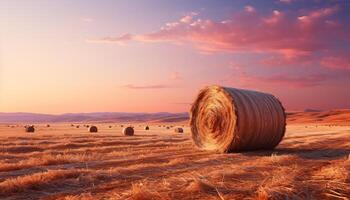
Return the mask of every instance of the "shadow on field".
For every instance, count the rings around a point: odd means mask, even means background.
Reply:
[[[350,155],[350,146],[343,141],[350,141],[346,138],[342,137],[343,138],[329,138],[325,140],[317,140],[312,142],[308,142],[294,141],[290,143],[283,145],[283,144],[275,149],[274,150],[258,151],[245,152],[243,155],[252,156],[260,156],[283,155],[293,155],[302,158],[306,159],[323,160],[333,160],[341,158]],[[297,146],[289,147],[288,146],[297,144]]]

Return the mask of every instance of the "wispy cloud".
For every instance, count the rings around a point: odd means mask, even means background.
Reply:
[[[183,78],[179,72],[172,72],[170,76],[171,80],[182,80]]]
[[[126,42],[131,40],[133,39],[133,35],[132,35],[128,33],[117,37],[106,37],[95,39],[91,39],[87,40],[87,42],[96,43],[116,43],[122,45],[126,43]]]
[[[279,0],[279,2],[289,4],[294,0]]]
[[[252,6],[248,5],[246,6],[245,7],[245,11],[248,12],[254,12],[257,10]]]
[[[300,76],[292,76],[284,74],[267,76],[268,77],[260,76],[255,76],[246,74],[245,78],[241,76],[243,83],[251,85],[252,84],[257,85],[255,84],[272,85],[282,87],[288,87],[299,88],[312,87],[320,85],[329,78],[324,74],[315,74]]]
[[[133,89],[137,89],[135,90],[141,89],[139,90],[146,89],[161,89],[174,88],[173,86],[160,84],[150,85],[138,85],[128,84],[121,87],[124,87],[122,88]]]
[[[337,70],[350,70],[350,53],[347,55],[335,55],[326,57],[321,60],[321,64],[326,67],[330,69]]]
[[[172,104],[181,105],[190,105],[193,103],[189,102],[175,102]]]
[[[332,79],[331,75],[323,73],[316,73],[300,75],[291,75],[287,73],[282,73],[270,75],[259,75],[251,73],[246,72],[241,68],[234,69],[234,73],[225,80],[223,81],[238,85],[241,87],[255,88],[264,87],[271,87],[277,88],[275,87],[290,88],[302,88],[313,87],[321,85],[326,81]]]
[[[350,29],[345,25],[349,22],[333,19],[332,16],[341,10],[341,6],[337,5],[318,9],[298,10],[293,12],[274,10],[269,14],[262,14],[254,7],[247,5],[242,11],[232,15],[230,18],[219,21],[201,18],[197,13],[191,13],[182,17],[176,21],[167,23],[158,30],[148,33],[137,35],[126,34],[119,37],[107,37],[97,40],[101,42],[125,42],[131,40],[135,40],[141,42],[168,42],[176,44],[193,44],[201,53],[226,52],[261,53],[270,53],[275,54],[275,60],[266,60],[266,64],[280,64],[297,62],[303,60],[312,58],[312,55],[321,52],[328,54],[332,53],[333,49],[337,48],[333,43],[347,41],[350,34]],[[285,0],[281,2],[289,3],[290,1]]]
[[[82,21],[88,23],[90,23],[96,21],[92,18],[86,17],[81,18]]]

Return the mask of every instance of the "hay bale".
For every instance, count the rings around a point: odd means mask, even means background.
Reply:
[[[170,129],[169,125],[168,127],[167,125],[166,129]]]
[[[124,127],[124,125],[120,125],[120,127]]]
[[[26,125],[25,128],[25,132],[35,132],[35,128],[34,125]]]
[[[179,127],[177,127],[176,129],[175,127],[175,132],[178,133],[183,133],[184,132],[183,128]]]
[[[112,128],[111,124],[109,127],[110,128]]]
[[[147,126],[143,129],[148,130],[149,130],[149,126]]]
[[[98,128],[97,127],[92,125],[93,126],[91,126],[88,128],[89,132],[98,132]]]
[[[78,126],[77,124],[76,128],[80,128],[79,124]]]
[[[215,86],[210,86],[201,90],[192,106],[190,116],[190,122],[193,141],[198,147],[209,150],[215,150],[221,152],[237,152],[247,150],[272,149],[278,145],[284,136],[286,123],[286,117],[283,106],[277,98],[270,94],[260,92]]]
[[[50,127],[50,124],[47,124],[46,127]]]
[[[134,128],[130,126],[126,127],[122,130],[124,131],[122,131],[125,136],[133,136],[134,134]]]

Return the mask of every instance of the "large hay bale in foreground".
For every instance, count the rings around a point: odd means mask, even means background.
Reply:
[[[277,98],[270,94],[254,91],[216,86],[210,86],[201,90],[192,106],[190,115],[190,122],[193,141],[198,147],[209,150],[216,150],[220,152],[237,152],[247,150],[272,149],[277,146],[284,136],[286,123],[286,118],[283,106]]]
[[[91,126],[88,128],[89,132],[98,132],[98,128],[97,127],[92,125],[93,126]]]
[[[35,132],[35,130],[34,125],[26,125],[25,128],[25,132]]]
[[[184,132],[183,128],[179,127],[177,127],[176,129],[175,127],[175,132],[178,133],[183,133]]]
[[[127,136],[133,136],[134,134],[134,128],[130,126],[126,127],[123,129],[123,134]]]

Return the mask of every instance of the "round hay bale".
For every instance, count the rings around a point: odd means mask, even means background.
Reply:
[[[272,149],[278,145],[284,136],[286,123],[286,116],[281,102],[273,95],[260,92],[217,86],[210,86],[201,90],[192,106],[190,114],[190,122],[193,141],[198,147],[209,150],[215,150],[221,152],[237,152],[247,150]]]
[[[89,132],[98,132],[98,128],[97,127],[92,125],[93,126],[91,126],[88,128]]]
[[[74,127],[74,124],[71,124],[71,127]]]
[[[86,125],[87,128],[91,127],[89,126],[91,125]]]
[[[25,128],[25,132],[35,132],[35,130],[34,125],[26,125]]]
[[[109,127],[110,128],[112,128],[111,124]]]
[[[126,136],[133,136],[134,134],[134,128],[130,126],[126,127],[123,129],[123,134]]]
[[[77,124],[76,128],[80,128],[79,124],[78,126]]]
[[[50,127],[50,124],[47,124],[46,127]]]
[[[149,130],[149,126],[147,126],[143,129],[148,130]]]
[[[170,129],[169,125],[168,127],[167,125],[166,129]]]
[[[124,125],[120,125],[120,127],[124,127]]]
[[[178,133],[183,133],[184,132],[183,128],[179,127],[177,127],[176,129],[175,127],[175,132]]]

